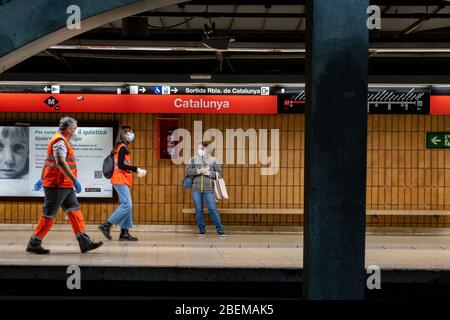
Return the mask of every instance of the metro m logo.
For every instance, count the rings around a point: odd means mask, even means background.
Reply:
[[[60,110],[59,101],[55,98],[52,96],[51,96],[44,100],[44,102],[48,107],[53,108],[55,109],[53,110]]]

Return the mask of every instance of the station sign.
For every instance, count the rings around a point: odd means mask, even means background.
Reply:
[[[278,88],[272,91],[278,96],[278,113],[288,113],[286,114],[295,113],[304,113],[305,111],[306,100],[305,97],[305,88],[303,87],[298,88],[292,87],[285,88]]]
[[[190,84],[164,83],[156,84],[94,84],[71,84],[67,83],[57,84],[28,84],[0,84],[0,111],[23,112],[31,112],[42,105],[42,101],[46,101],[47,107],[54,111],[66,110],[70,108],[77,109],[76,112],[137,112],[133,110],[145,110],[141,112],[169,112],[202,113],[217,112],[221,113],[288,114],[300,114],[305,112],[306,104],[305,86],[285,85],[271,85]],[[367,112],[371,114],[450,114],[450,88],[432,87],[405,87],[369,87],[368,91]],[[148,103],[161,104],[162,108],[156,106],[141,108],[139,103]],[[80,107],[86,105],[88,100],[93,108],[79,111]],[[25,105],[24,101],[28,101],[34,105]],[[100,106],[100,103],[107,103],[107,106]],[[256,100],[259,106],[253,107]],[[33,94],[40,95],[37,100]],[[20,106],[15,108],[11,106]]]
[[[373,114],[429,114],[429,88],[401,87],[396,88],[369,88],[368,93],[368,113]]]
[[[50,93],[57,94],[74,93],[111,94],[156,95],[239,95],[267,96],[272,94],[270,86],[254,86],[238,85],[234,86],[220,85],[176,85],[172,84],[162,85],[141,85],[137,84],[123,85],[104,85],[64,84],[38,85],[34,84],[30,85],[25,84],[23,85],[0,85],[0,93]]]
[[[38,84],[26,84],[20,85],[0,84],[0,93],[40,93],[59,94],[82,93],[87,94],[91,93],[100,94],[128,94],[130,89],[128,85],[113,85],[91,84],[45,84],[40,85]]]
[[[265,96],[257,95],[161,95],[129,94],[125,95],[103,94],[41,94],[31,93],[27,94],[9,93],[2,93],[0,97],[0,112],[46,112],[116,113],[175,113],[179,114],[188,113],[219,114],[277,114],[277,97],[270,95]]]
[[[192,86],[181,86],[158,85],[150,87],[149,93],[156,94],[168,95],[172,94],[185,95],[252,95],[256,96],[260,95],[265,96],[271,94],[269,86],[216,86],[212,85]]]
[[[430,109],[429,98],[429,88],[402,87],[396,88],[372,87],[368,89],[368,95],[367,110],[369,114],[429,114]],[[278,100],[278,109],[279,113],[305,113],[305,99],[306,97],[304,88],[279,88],[277,92]]]

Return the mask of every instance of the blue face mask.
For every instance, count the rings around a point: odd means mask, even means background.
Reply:
[[[127,137],[127,139],[130,143],[131,142],[134,140],[135,136],[133,132],[130,132]]]

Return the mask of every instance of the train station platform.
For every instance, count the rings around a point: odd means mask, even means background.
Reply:
[[[139,237],[139,242],[104,241],[105,245],[96,251],[86,254],[80,254],[72,232],[63,225],[59,225],[46,237],[44,245],[51,250],[51,254],[42,256],[25,253],[25,247],[32,230],[27,225],[19,231],[12,226],[8,228],[0,228],[0,280],[3,284],[1,295],[18,293],[18,289],[13,288],[20,278],[20,292],[31,283],[46,283],[49,287],[43,290],[64,290],[69,265],[80,266],[83,281],[97,283],[88,285],[91,289],[106,288],[105,283],[122,283],[136,290],[136,283],[154,283],[159,293],[172,288],[178,292],[185,290],[192,292],[192,286],[212,285],[216,287],[231,285],[233,294],[252,289],[251,296],[260,291],[277,296],[301,296],[303,264],[303,236],[301,232],[256,232],[230,231],[225,239],[218,237],[211,228],[205,238],[198,238],[194,231],[187,229],[183,232],[145,231],[138,227],[134,234]],[[402,285],[402,295],[413,286],[422,294],[427,294],[423,287],[438,283],[446,288],[450,285],[450,235],[443,232],[437,234],[423,233],[407,234],[403,233],[391,234],[368,233],[366,237],[366,267],[377,264],[381,269],[382,288]],[[88,227],[90,235],[97,240],[105,240],[93,225]],[[263,289],[251,286],[266,284]],[[119,234],[115,231],[113,236],[116,240]],[[442,292],[434,289],[435,294]]]
[[[303,264],[303,236],[301,232],[258,232],[232,231],[224,238],[219,237],[210,229],[205,238],[198,238],[194,231],[171,232],[159,231],[133,231],[139,238],[138,242],[107,241],[92,225],[88,229],[91,237],[105,242],[104,246],[96,251],[86,254],[80,254],[77,243],[71,231],[65,226],[56,226],[56,230],[52,230],[44,241],[44,246],[51,249],[51,254],[42,256],[26,253],[24,249],[31,234],[31,230],[18,230],[13,227],[0,228],[0,265],[34,265],[39,266],[52,265],[67,266],[73,264],[82,266],[165,267],[269,268],[301,269]],[[413,234],[397,233],[381,234],[371,233],[366,236],[366,266],[378,264],[381,268],[402,269],[437,269],[450,270],[450,234],[442,232],[434,234],[429,233]],[[113,235],[118,238],[117,230]]]
[[[115,241],[107,241],[94,226],[88,226],[88,232],[93,239],[105,241],[104,246],[96,251],[86,254],[79,254],[78,244],[68,226],[58,224],[45,239],[44,246],[51,249],[51,254],[42,256],[26,253],[24,249],[32,231],[31,227],[23,227],[19,230],[13,225],[7,228],[0,228],[0,265],[67,266],[73,264],[84,266],[161,267],[265,268],[301,269],[303,264],[303,236],[301,232],[281,232],[247,231],[237,230],[229,232],[226,238],[219,238],[211,228],[203,239],[198,237],[192,227],[177,232],[159,231],[144,231],[139,227],[133,233],[140,238],[138,242],[118,242],[118,231],[113,232]],[[450,235],[442,230],[432,235],[431,231],[413,234],[405,233],[368,233],[366,237],[366,266],[378,265],[383,269],[434,269],[450,270]]]
[[[216,267],[220,268],[235,267],[260,268],[301,268],[301,235],[297,233],[272,234],[264,233],[231,233],[225,238],[220,238],[212,229],[204,238],[200,238],[193,232],[148,232],[136,231],[132,233],[139,238],[138,242],[118,242],[118,233],[113,233],[116,241],[106,240],[100,232],[91,227],[90,236],[96,240],[101,240],[105,242],[104,246],[95,251],[85,254],[80,254],[78,244],[71,231],[62,230],[50,232],[42,244],[51,250],[51,254],[43,256],[28,254],[24,249],[31,233],[27,231],[0,231],[0,265],[61,265],[66,266],[72,264],[83,266],[163,267]]]

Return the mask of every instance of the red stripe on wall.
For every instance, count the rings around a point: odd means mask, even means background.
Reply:
[[[450,114],[450,96],[430,96],[430,114]]]
[[[253,114],[277,114],[277,96],[260,96],[192,95],[127,95],[105,94],[32,94],[5,93],[0,95],[0,112],[76,112],[99,113],[197,113]],[[55,98],[58,103],[51,107],[46,104],[46,100],[51,97]]]

